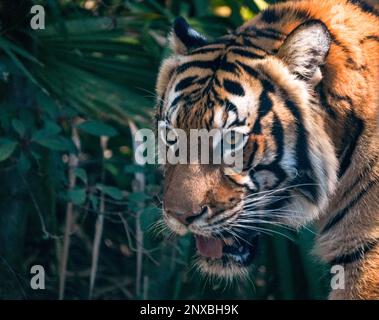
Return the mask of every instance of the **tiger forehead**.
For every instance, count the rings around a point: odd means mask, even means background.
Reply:
[[[181,62],[177,67],[168,88],[168,101],[165,111],[167,121],[176,126],[195,128],[201,127],[210,128],[230,127],[246,125],[246,121],[250,116],[257,104],[257,98],[262,90],[262,85],[258,78],[258,72],[254,71],[254,61],[249,61],[249,65],[245,64],[241,58],[237,59],[234,52],[223,49],[214,45],[209,45],[196,50],[190,54],[183,57]],[[203,52],[208,52],[205,57]]]
[[[224,128],[228,129],[233,127],[251,125],[248,120],[255,109],[259,87],[254,91],[247,87],[247,85],[239,81],[228,76],[224,78],[214,77],[216,78],[208,77],[209,84],[203,84],[201,76],[189,76],[177,81],[175,88],[190,84],[192,90],[184,90],[171,92],[168,107],[166,114],[166,120],[177,127],[184,128]]]

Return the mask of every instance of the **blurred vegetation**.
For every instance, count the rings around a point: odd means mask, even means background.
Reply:
[[[161,173],[154,167],[134,166],[132,135],[136,128],[151,126],[154,109],[154,84],[160,61],[169,54],[166,37],[176,16],[184,16],[198,30],[212,37],[220,36],[254,16],[272,1],[255,0],[159,0],[56,0],[24,1],[2,0],[0,5],[0,177],[2,184],[0,191],[0,298],[31,299],[144,299],[180,299],[223,298],[264,299],[325,298],[326,288],[322,267],[316,263],[309,253],[313,240],[312,232],[306,231],[298,235],[279,230],[287,236],[268,237],[261,242],[261,253],[251,274],[251,280],[244,283],[227,284],[208,281],[200,277],[190,263],[195,252],[192,237],[170,238],[152,229],[160,214]],[[46,273],[46,290],[30,290],[30,267],[37,264],[44,266]],[[46,30],[30,29],[30,9],[33,4],[42,4],[46,12]]]

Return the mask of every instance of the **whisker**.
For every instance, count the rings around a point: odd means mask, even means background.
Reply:
[[[291,185],[276,189],[270,190],[265,190],[258,192],[252,193],[246,196],[245,199],[247,199],[263,195],[268,195],[266,194],[273,195],[279,193],[277,192],[287,191],[298,187],[307,186],[320,186],[320,184],[314,183],[302,183],[304,184],[299,184]]]
[[[287,235],[278,231],[270,229],[263,228],[255,226],[236,225],[235,225],[232,227],[243,229],[251,230],[256,231],[267,234],[268,235],[273,236],[273,234],[277,234],[286,238],[293,242],[295,241],[294,239]]]

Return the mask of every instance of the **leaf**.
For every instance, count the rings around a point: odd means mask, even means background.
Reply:
[[[55,119],[58,115],[60,110],[59,109],[56,102],[51,97],[44,93],[44,92],[41,91],[36,94],[36,99],[39,107],[51,117],[49,118]]]
[[[87,184],[88,179],[87,178],[87,174],[85,170],[81,168],[75,168],[75,176],[79,178],[84,184]]]
[[[73,203],[76,205],[82,205],[86,200],[86,190],[83,188],[76,188],[67,191],[68,201]]]
[[[42,157],[38,152],[32,151],[31,152],[32,157],[37,161],[37,162],[42,159]]]
[[[141,226],[142,230],[146,230],[146,231],[151,227],[154,222],[156,222],[160,215],[161,211],[157,208],[153,206],[149,206],[145,208],[144,207],[141,213]]]
[[[35,142],[51,150],[56,151],[64,151],[75,152],[75,147],[71,141],[61,136],[51,136],[53,137],[48,137],[43,139],[37,140]]]
[[[23,123],[18,119],[13,119],[12,122],[12,126],[17,133],[18,133],[20,137],[23,137],[25,133],[25,127]]]
[[[21,56],[31,61],[40,65],[42,65],[42,63],[37,60],[35,56],[32,55],[23,49],[22,48],[22,47],[15,44],[9,41],[5,38],[4,37],[0,37],[0,47],[4,48],[5,49],[12,50]]]
[[[56,124],[55,123],[50,121],[46,121],[44,128],[39,130],[34,133],[32,137],[32,141],[44,140],[45,139],[51,136],[57,135],[57,134],[61,132],[61,128]]]
[[[16,66],[21,70],[28,79],[43,90],[45,90],[38,82],[35,78],[23,64],[20,59],[17,58],[17,57],[12,51],[5,47],[3,47],[3,49],[8,55]]]
[[[17,145],[17,143],[13,141],[8,139],[3,138],[1,139],[0,140],[0,161],[3,161],[10,157],[11,155],[14,151]]]
[[[132,192],[128,197],[128,199],[130,202],[139,203],[147,200],[150,199],[150,196],[143,192]]]
[[[98,199],[95,195],[91,194],[90,193],[89,198],[90,202],[93,210],[98,210]]]
[[[106,163],[105,165],[104,163],[104,168],[109,172],[110,172],[112,176],[117,176],[119,171],[119,168],[115,165],[111,163]]]
[[[78,125],[78,128],[83,131],[89,134],[91,134],[97,136],[107,136],[112,137],[117,135],[119,133],[114,128],[102,122],[93,120],[89,120],[82,123]]]
[[[97,184],[96,187],[102,192],[107,195],[116,200],[121,200],[124,196],[121,190],[115,187],[110,186],[106,186],[102,184]]]
[[[18,162],[18,168],[23,172],[27,172],[31,167],[31,163],[27,156],[26,156],[22,151],[19,159]]]
[[[141,173],[145,171],[145,168],[143,166],[137,165],[125,165],[124,169],[124,173],[130,173],[132,174],[137,173]]]
[[[8,130],[10,125],[9,112],[5,109],[3,104],[1,104],[0,107],[0,125],[3,129],[7,131]]]

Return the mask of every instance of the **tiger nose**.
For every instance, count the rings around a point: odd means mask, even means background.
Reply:
[[[185,225],[189,225],[195,220],[206,214],[209,211],[208,206],[202,206],[199,210],[189,211],[182,213],[178,210],[174,210],[172,209],[166,208],[166,212],[170,215],[177,219],[180,222]]]

